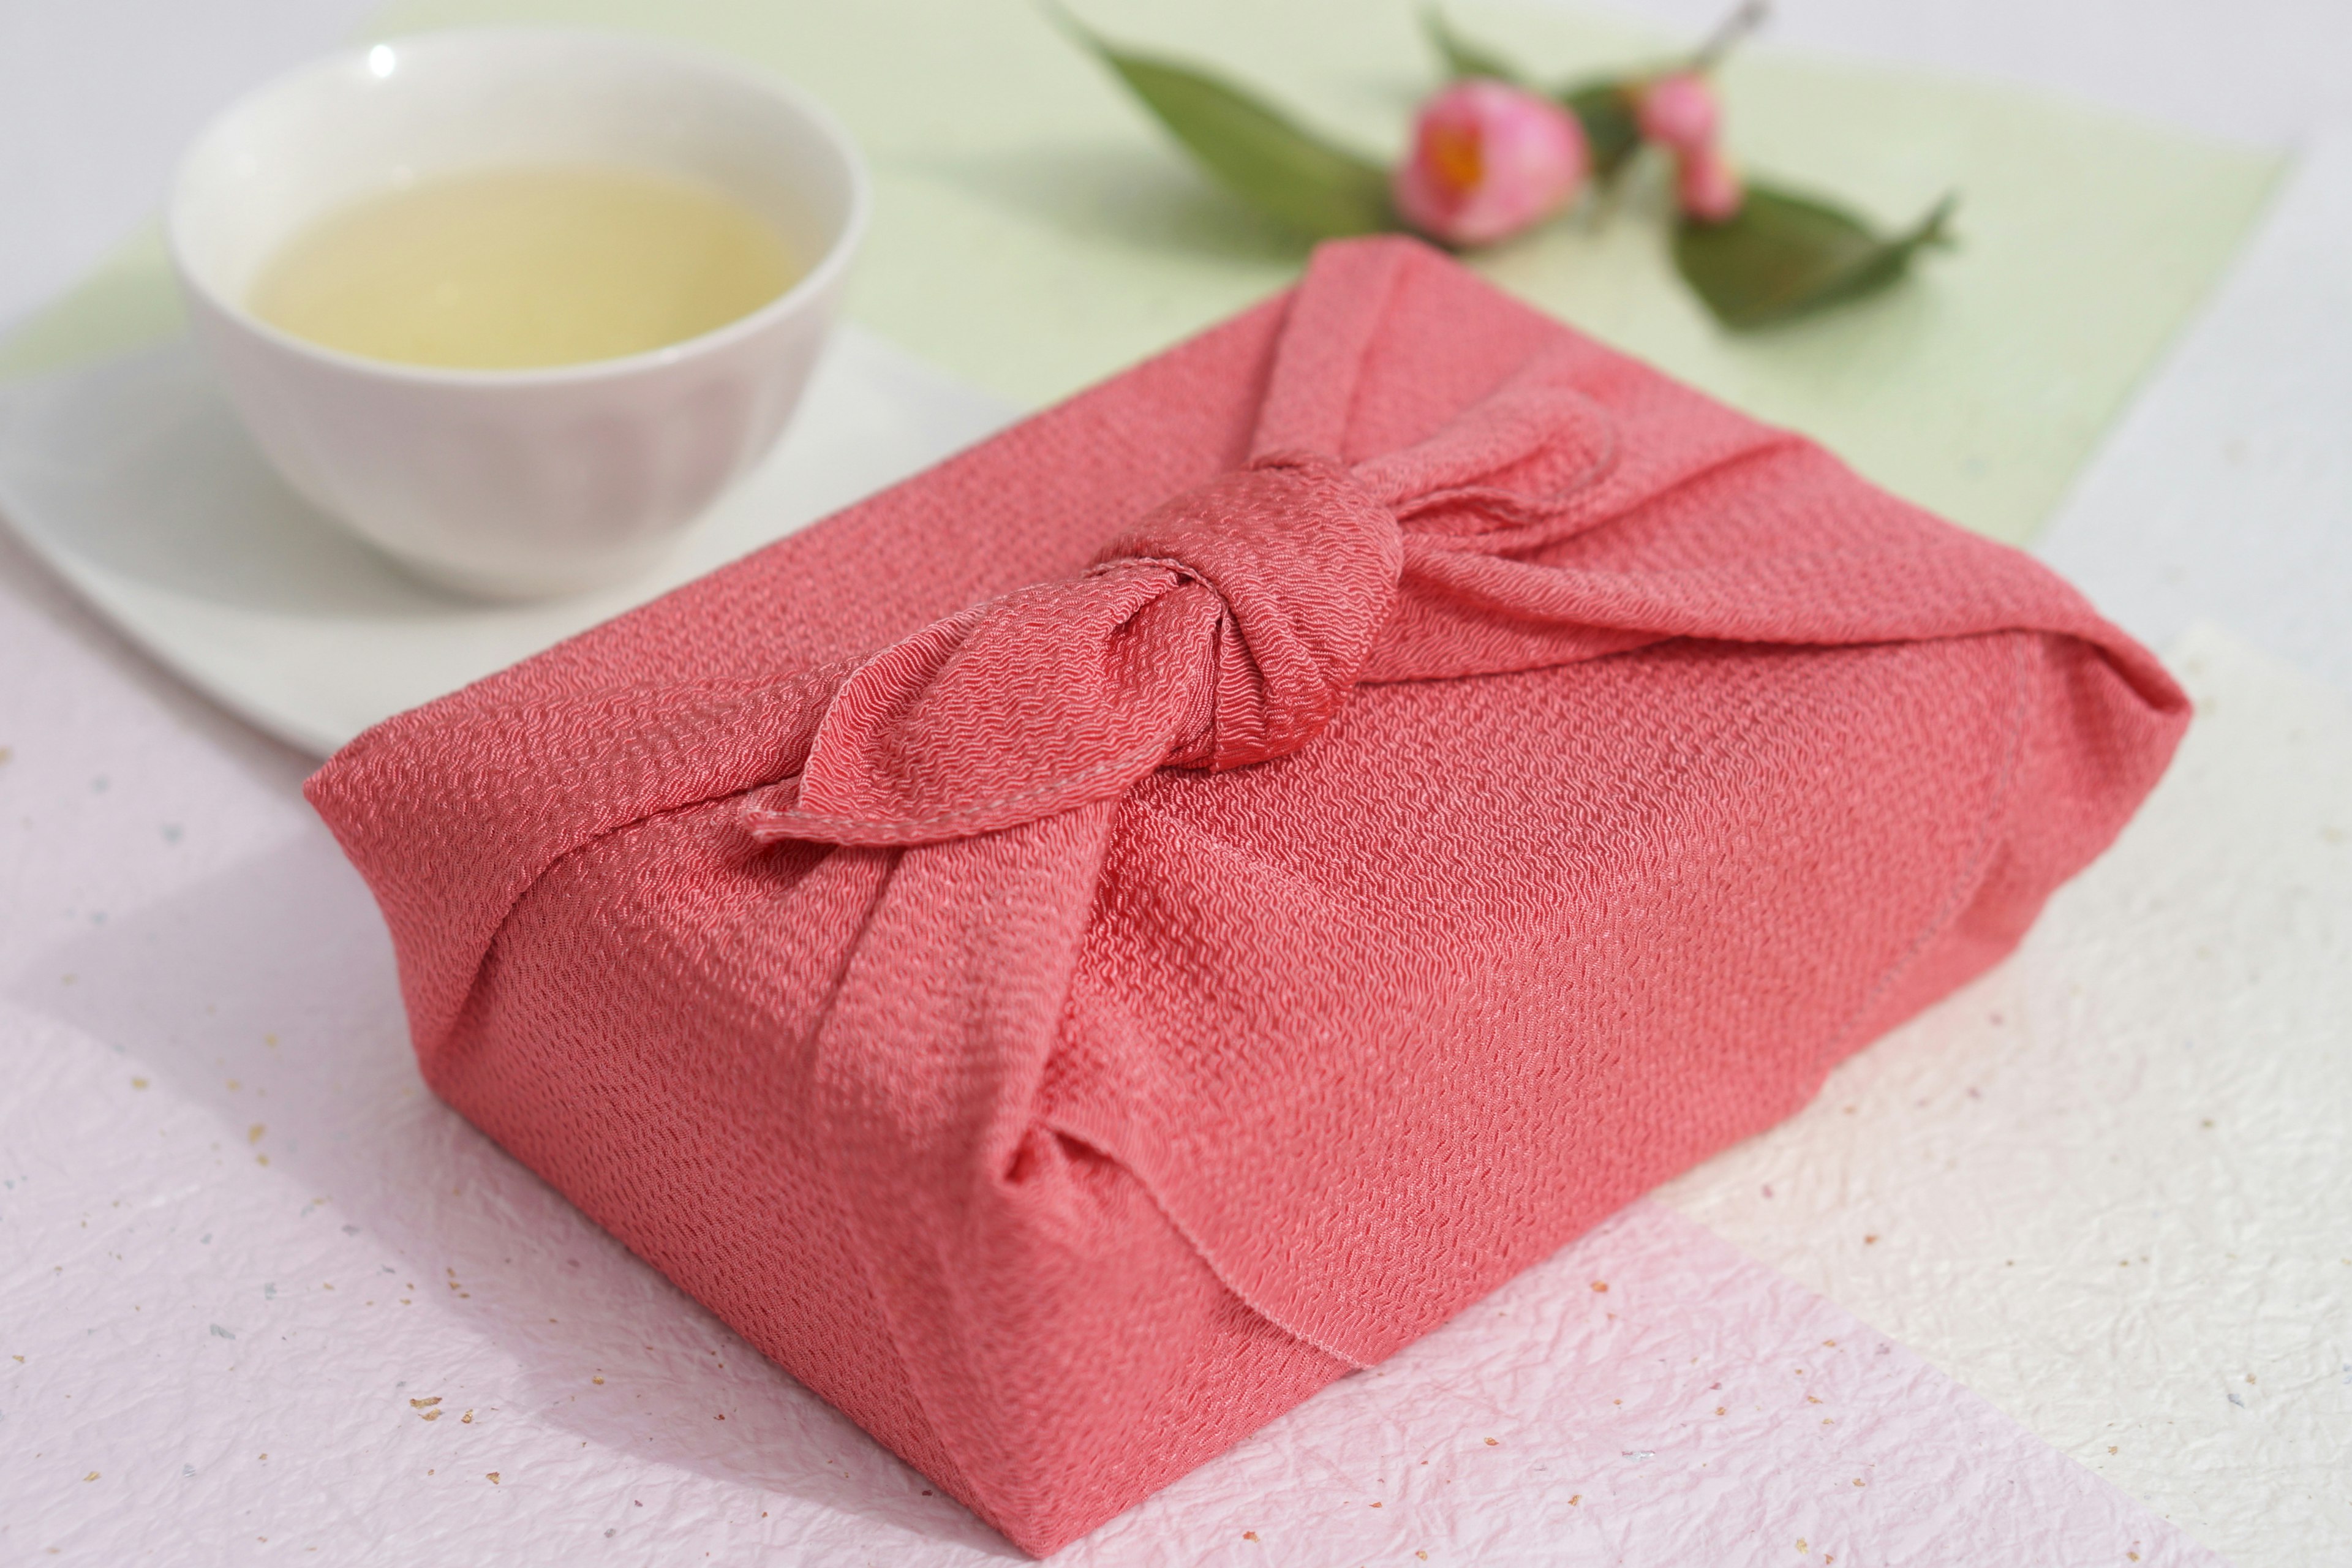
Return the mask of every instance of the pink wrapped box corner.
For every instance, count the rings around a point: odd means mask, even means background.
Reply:
[[[1519,305],[1419,244],[1385,238],[1324,247],[1297,288],[908,482],[546,654],[362,734],[312,779],[309,794],[377,893],[396,944],[416,1050],[434,1089],[763,1351],[1025,1549],[1042,1554],[1082,1534],[1353,1368],[1387,1357],[1658,1182],[1790,1113],[1837,1061],[2009,952],[2053,889],[2105,848],[2168,763],[2188,709],[2160,666],[2039,564],[1881,493],[1809,441],[1758,424]]]

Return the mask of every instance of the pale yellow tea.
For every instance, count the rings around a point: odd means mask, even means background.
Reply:
[[[750,313],[787,289],[801,272],[782,236],[758,215],[724,196],[683,181],[617,167],[541,165],[428,178],[331,215],[298,236],[266,268],[249,300],[254,314],[286,331],[360,356],[427,365],[490,370],[561,365],[637,353],[695,337]]]

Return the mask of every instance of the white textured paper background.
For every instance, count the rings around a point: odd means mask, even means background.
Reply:
[[[2352,1443],[2344,1220],[2342,1037],[2352,854],[2336,818],[2352,800],[2352,721],[2336,698],[2212,635],[2182,660],[2205,709],[2179,761],[2122,846],[2061,897],[2012,963],[1842,1069],[1820,1104],[1666,1194],[1778,1269],[1645,1203],[1390,1364],[1344,1383],[1071,1552],[1078,1563],[1328,1562],[1763,1563],[1811,1562],[2210,1563],[2164,1515],[2244,1564],[2288,1563],[2347,1529],[2338,1480]],[[64,672],[10,717],[37,740],[0,764],[11,904],[0,911],[0,1024],[13,1076],[0,1120],[0,1561],[258,1561],[270,1546],[327,1561],[677,1562],[773,1547],[784,1561],[971,1562],[1009,1549],[632,1258],[422,1089],[408,1057],[384,942],[365,891],[292,793],[304,762],[242,737],[184,696],[70,654],[65,624],[0,621],[0,662]]]
[[[2177,646],[2171,663],[2198,703],[2198,717],[2171,772],[2110,855],[2058,894],[2018,957],[1841,1068],[1806,1111],[1664,1189],[1660,1198],[1922,1353],[2057,1447],[2250,1565],[2303,1561],[2295,1543],[2340,1542],[2352,1562],[2352,709],[2336,693],[2203,627]]]

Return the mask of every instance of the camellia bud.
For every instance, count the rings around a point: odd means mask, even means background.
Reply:
[[[1570,111],[1554,100],[1497,80],[1472,79],[1452,84],[1425,100],[1417,117],[1412,148],[1391,175],[1391,193],[1400,216],[1415,229],[1449,245],[1484,245],[1513,235],[1560,210],[1579,193],[1590,167],[1589,149],[1581,126]]]
[[[1736,170],[1718,146],[1709,142],[1680,158],[1677,173],[1677,196],[1683,211],[1692,219],[1705,223],[1721,223],[1737,216],[1744,203],[1744,188]]]
[[[1722,116],[1712,87],[1703,75],[1686,70],[1657,79],[1638,90],[1636,118],[1641,136],[1685,157],[1698,153],[1716,141]]]

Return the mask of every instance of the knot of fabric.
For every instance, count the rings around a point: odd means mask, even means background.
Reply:
[[[1104,549],[1097,570],[1124,571],[1130,563],[1166,567],[1181,584],[1202,584],[1222,605],[1194,709],[1197,724],[1162,760],[1169,763],[1222,769],[1261,762],[1296,751],[1322,731],[1342,706],[1393,603],[1403,550],[1395,517],[1339,466],[1313,455],[1276,453],[1166,503]]]
[[[744,822],[754,838],[878,846],[934,842],[998,830],[1119,795],[1160,765],[1231,768],[1279,757],[1307,743],[1338,714],[1392,607],[1402,553],[1396,516],[1335,462],[1308,454],[1273,454],[1165,503],[1112,542],[1084,574],[1022,590],[937,623],[859,666],[844,679],[818,728],[801,774],[748,797]]]
[[[1022,589],[935,623],[847,671],[817,724],[800,773],[747,796],[743,822],[754,838],[868,846],[919,845],[986,834],[1118,796],[1160,766],[1232,769],[1297,752],[1332,723],[1400,616],[1402,583],[1412,571],[1404,531],[1437,551],[1518,549],[1561,519],[1617,460],[1613,421],[1573,384],[1561,356],[1539,356],[1435,431],[1349,464],[1325,454],[1341,442],[1347,378],[1306,352],[1279,362],[1254,459],[1160,505],[1114,539],[1081,574]],[[1447,584],[1445,604],[1488,629],[1475,589]]]

